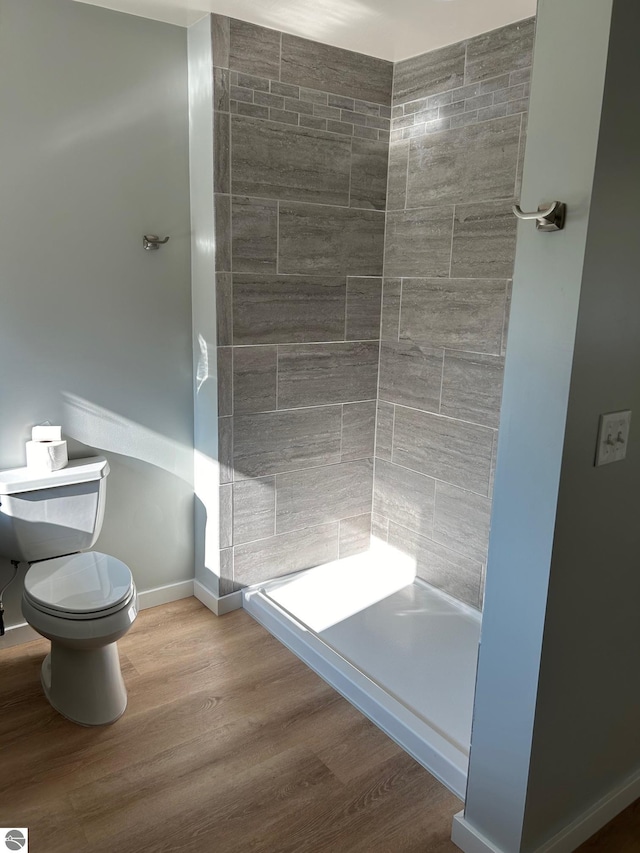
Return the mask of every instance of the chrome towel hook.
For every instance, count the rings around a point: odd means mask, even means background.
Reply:
[[[164,239],[160,239],[157,235],[143,235],[143,246],[145,250],[150,251],[159,249],[159,246],[167,243],[170,238],[168,236]]]
[[[566,204],[555,200],[551,205],[541,205],[536,212],[524,212],[519,205],[514,204],[512,208],[513,212],[517,218],[524,220],[536,220],[536,229],[547,232],[562,230],[564,227],[566,215]]]

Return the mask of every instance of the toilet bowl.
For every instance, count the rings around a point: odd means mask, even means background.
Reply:
[[[126,565],[112,556],[92,551],[32,563],[25,577],[22,605],[24,618],[37,632],[51,641],[51,650],[42,664],[41,681],[45,695],[52,706],[65,717],[76,723],[87,726],[103,725],[114,722],[124,713],[127,703],[127,695],[120,668],[117,642],[129,629],[137,615],[137,595],[131,573]]]

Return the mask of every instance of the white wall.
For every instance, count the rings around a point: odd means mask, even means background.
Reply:
[[[216,322],[214,214],[214,191],[213,70],[211,16],[207,16],[188,29],[191,218],[192,226],[192,301],[194,400],[194,487],[196,499],[195,512],[195,577],[215,597],[220,594],[219,517],[218,417],[217,339]]]
[[[3,202],[0,235],[0,468],[24,465],[24,446],[32,424],[45,420],[62,423],[73,456],[104,452],[110,461],[105,525],[96,547],[127,561],[141,590],[193,578],[192,411],[188,164],[187,39],[184,29],[64,0],[0,0],[0,194]],[[7,592],[7,624],[23,621],[19,611],[20,583]],[[169,244],[150,254],[141,247],[144,232],[172,236]],[[0,561],[0,580],[7,576],[10,566]]]
[[[635,38],[640,22],[638,7],[623,0],[540,0],[522,206],[534,210],[539,203],[559,199],[568,203],[567,227],[563,233],[541,235],[531,223],[520,224],[505,380],[487,582],[464,824],[474,839],[487,839],[487,846],[463,846],[463,850],[498,850],[507,853],[572,850],[639,792],[640,770],[637,724],[640,713],[640,687],[636,673],[640,650],[637,604],[640,599],[640,488],[640,456],[637,417],[625,462],[594,468],[599,414],[629,408],[640,412],[640,323],[637,119],[627,97],[640,83],[640,66]],[[614,792],[617,797],[605,808],[596,806]]]
[[[576,335],[542,653],[522,848],[535,849],[553,832],[610,791],[640,772],[640,679],[637,674],[640,660],[640,244],[638,109],[629,108],[629,92],[637,92],[640,85],[640,55],[636,38],[640,28],[639,4],[614,0],[607,72]],[[600,413],[631,409],[634,415],[626,461],[597,468],[593,462]]]

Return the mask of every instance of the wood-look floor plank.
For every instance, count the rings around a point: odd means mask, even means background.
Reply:
[[[209,853],[456,853],[450,838],[451,819],[462,803],[241,610],[218,619],[192,598],[142,612],[131,631],[119,643],[123,672],[130,696],[126,714],[115,725],[88,730],[62,719],[45,701],[39,683],[39,669],[49,644],[40,640],[0,652],[0,734],[3,752],[0,779],[0,824],[30,826],[30,853],[135,853]],[[622,816],[581,849],[585,853],[638,853],[638,804]]]

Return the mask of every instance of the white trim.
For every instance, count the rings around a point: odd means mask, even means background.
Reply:
[[[138,609],[142,610],[193,596],[194,594],[194,580],[188,580],[166,585],[152,589],[138,592]]]
[[[463,800],[465,795],[468,758],[424,721],[367,677],[279,606],[259,588],[247,588],[242,593],[244,609],[258,622],[375,724],[456,795]]]
[[[533,853],[570,853],[587,840],[640,797],[640,769],[638,769],[550,839]],[[507,853],[494,845],[475,829],[465,821],[463,811],[454,816],[451,840],[465,853]]]
[[[217,616],[221,616],[234,610],[241,609],[243,605],[242,598],[242,592],[239,590],[224,596],[216,596],[202,584],[197,579],[194,583],[194,588],[193,595],[203,604]]]
[[[464,818],[464,812],[462,811],[454,816],[453,820],[451,838],[454,844],[458,847],[465,853],[505,853],[502,850],[494,845],[480,833],[466,822]]]
[[[138,609],[142,610],[193,596],[194,592],[194,580],[188,580],[166,585],[152,589],[138,592]],[[7,627],[5,635],[0,638],[0,650],[42,638],[28,623],[23,622],[16,625]]]
[[[16,625],[7,627],[4,636],[0,637],[0,650],[12,647],[13,646],[30,642],[37,639],[42,639],[40,635],[29,625],[25,621]]]

